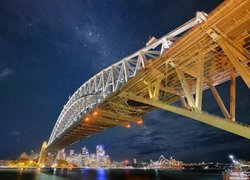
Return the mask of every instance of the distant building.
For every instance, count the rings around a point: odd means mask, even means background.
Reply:
[[[104,165],[105,167],[109,167],[111,165],[111,161],[109,156],[107,155],[106,154],[104,161]]]
[[[81,166],[85,166],[84,167],[88,166],[88,162],[90,157],[88,150],[85,146],[84,148],[83,146],[82,151]]]
[[[98,166],[100,167],[104,166],[105,155],[105,151],[103,146],[101,145],[97,145],[96,148],[96,153]]]
[[[0,160],[0,167],[4,167],[7,166],[7,162],[4,160]]]
[[[133,160],[133,162],[136,166],[137,162],[136,158],[135,157]]]
[[[81,162],[82,156],[81,154],[70,154],[72,155],[66,158],[66,162],[80,167],[81,166]]]
[[[70,150],[70,152],[69,156],[75,155],[74,154],[74,150]]]
[[[62,149],[62,150],[58,152],[57,157],[56,159],[61,160],[65,160],[66,158],[66,156],[65,149]]]
[[[170,159],[165,158],[162,154],[161,156],[160,156],[158,161],[154,162],[151,159],[150,162],[150,167],[163,169],[182,169],[183,167],[183,163],[182,161],[178,161],[171,157],[170,158]]]
[[[88,163],[90,167],[98,167],[97,158],[96,154],[90,154],[89,162]]]
[[[111,165],[111,161],[109,156],[105,154],[104,146],[102,145],[97,145],[96,148],[96,153],[90,154],[87,148],[85,147],[82,148],[82,152],[79,154],[74,154],[74,150],[70,150],[70,152],[69,156],[65,158],[67,163],[69,163],[75,165],[79,167],[91,167],[95,168],[100,167],[108,167]],[[65,154],[64,150],[58,153],[58,158],[64,158],[63,154],[64,155]]]
[[[31,151],[30,156],[30,160],[34,160],[38,158],[39,155],[32,150]]]
[[[24,152],[20,155],[19,159],[23,159],[30,160],[30,156],[25,152]]]

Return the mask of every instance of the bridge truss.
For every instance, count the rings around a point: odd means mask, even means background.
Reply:
[[[48,142],[47,151],[54,150],[59,150],[79,140],[114,126],[120,125],[129,128],[131,123],[143,124],[141,116],[157,108],[161,108],[174,113],[182,115],[241,136],[250,139],[250,127],[237,121],[235,115],[236,107],[235,103],[236,99],[236,77],[240,76],[246,84],[249,89],[250,87],[250,1],[246,0],[227,0],[208,15],[202,12],[197,12],[196,17],[178,28],[159,39],[153,38],[147,43],[146,47],[110,66],[97,74],[91,78],[78,89],[69,99],[58,118]],[[202,106],[203,100],[202,96],[205,89],[210,89],[222,112],[225,117],[218,117],[203,111]],[[215,86],[221,84],[230,80],[230,108],[228,111]],[[181,102],[181,107],[175,104],[179,101]]]

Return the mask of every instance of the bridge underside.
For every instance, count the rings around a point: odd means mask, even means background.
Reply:
[[[249,89],[250,87],[250,5],[249,1],[237,0],[229,0],[224,2],[213,11],[207,18],[207,20],[198,25],[176,39],[170,48],[157,58],[149,59],[142,57],[145,67],[132,78],[127,81],[124,85],[105,98],[102,102],[97,105],[70,128],[66,129],[61,135],[48,145],[47,151],[55,150],[59,150],[79,140],[90,136],[106,129],[119,125],[129,128],[131,123],[142,124],[141,116],[157,108],[161,108],[199,121],[241,136],[250,139],[250,127],[237,121],[235,115],[236,107],[235,103],[236,99],[236,77],[240,76],[246,84]],[[207,102],[202,101],[202,94],[205,89],[210,89],[222,112],[225,117],[218,117],[202,111],[202,104]],[[230,109],[226,108],[215,86],[221,84],[230,80]],[[177,107],[176,102],[181,102],[181,106]]]

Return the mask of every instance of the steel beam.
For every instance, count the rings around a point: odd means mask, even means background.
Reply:
[[[250,2],[245,0],[229,0],[222,3],[207,19],[205,13],[197,13],[197,18],[189,22],[159,39],[157,39],[147,46],[111,65],[95,75],[83,84],[68,100],[58,118],[49,140],[48,147],[62,147],[73,140],[70,139],[65,142],[62,136],[69,133],[75,126],[79,126],[78,121],[81,116],[88,116],[94,108],[115,112],[108,103],[111,102],[124,105],[130,108],[137,108],[142,111],[131,110],[131,115],[143,115],[157,108],[154,106],[150,106],[137,103],[135,106],[131,106],[120,100],[119,97],[123,92],[130,92],[141,97],[149,97],[148,87],[142,83],[144,80],[152,84],[151,95],[153,103],[158,97],[166,103],[172,104],[179,100],[179,95],[183,97],[187,103],[193,105],[187,110],[197,110],[197,114],[202,107],[202,91],[209,87],[205,84],[209,79],[215,85],[222,84],[232,78],[230,73],[231,65],[236,69],[235,76],[240,75],[249,87],[250,81],[250,56],[248,51],[250,47],[249,30],[250,23],[249,8]],[[196,26],[172,44],[170,48],[162,54],[159,53],[159,48],[163,47],[166,39],[170,39],[195,25]],[[204,57],[203,84],[198,76],[202,77],[201,71],[197,71],[197,60],[196,55],[202,49],[206,56]],[[211,89],[219,105],[228,121],[232,123],[228,112],[219,95],[213,85]],[[159,73],[165,75],[160,82],[159,90],[155,92],[154,84],[159,77]],[[175,66],[180,69],[185,86],[179,82],[179,77],[176,73]],[[231,117],[235,117],[235,103],[230,103],[230,111]],[[104,96],[96,98],[101,91],[106,91]],[[123,111],[117,111],[118,113],[127,114],[125,107]],[[194,100],[193,96],[196,92],[198,98]],[[84,96],[88,96],[93,94],[93,96],[81,99]],[[233,90],[231,90],[232,97],[230,97],[233,102]],[[169,61],[168,70],[165,65]],[[161,96],[163,91],[169,92]],[[206,21],[199,25],[196,24],[202,21]]]
[[[187,97],[188,103],[190,107],[190,108],[194,108],[194,100],[193,95],[192,95],[189,87],[184,74],[182,70],[179,69],[179,67],[175,67],[176,72],[179,78],[181,84],[184,91],[185,96]]]
[[[142,112],[142,110],[136,107],[137,108],[133,108],[121,103],[120,104],[118,103],[108,102],[109,105],[111,109],[113,109],[115,112],[120,113],[126,115],[133,114],[137,114]]]
[[[177,114],[205,123],[218,128],[232,133],[246,138],[250,140],[250,127],[239,124],[235,122],[227,121],[229,120],[225,119],[208,114],[201,111],[191,111],[187,110],[171,105],[170,105],[163,101],[154,99],[147,99],[143,97],[133,95],[133,94],[128,93],[124,95],[129,99],[142,103],[157,107]]]
[[[218,28],[214,27],[214,29],[211,29],[211,28],[207,30],[207,34],[216,42],[218,43],[232,64],[238,72],[246,84],[247,84],[248,88],[250,88],[250,67],[245,62],[249,61],[249,53],[247,57],[246,53],[243,53],[243,51],[241,51],[242,47],[235,43],[220,31]]]
[[[243,65],[243,61],[247,60],[247,58],[243,55],[235,48],[231,45],[225,40],[222,38],[218,40],[217,41],[217,42],[221,47],[229,59],[230,61],[236,69],[246,84],[247,84],[248,88],[250,88],[250,73],[249,66],[247,69],[247,67],[244,63]]]
[[[230,119],[230,116],[227,110],[227,109],[224,104],[218,92],[215,87],[212,83],[209,82],[207,83],[209,87],[212,92],[212,93],[215,98],[215,99],[217,102],[225,118]]]
[[[108,117],[110,118],[124,121],[135,122],[138,120],[138,117],[125,115],[115,113],[107,111],[102,110],[98,110],[98,116],[104,117]]]
[[[184,95],[182,94],[176,90],[172,87],[165,87],[162,85],[161,84],[160,90],[174,95],[180,96]]]
[[[165,64],[165,87],[167,87],[168,79],[168,72],[170,68],[169,67],[169,63],[168,60]]]
[[[114,66],[111,66],[111,71],[110,69],[112,83],[112,87],[113,89],[111,90],[115,91],[116,90],[115,87],[116,89],[115,80],[115,76],[114,72],[115,68]]]
[[[235,70],[233,67],[231,70],[231,74],[230,89],[230,117],[231,121],[235,121],[235,114],[236,104],[235,106],[236,100],[236,83]]]
[[[157,99],[158,99],[159,95],[160,87],[161,83],[161,79],[159,78],[158,77],[156,81],[152,83],[148,83],[147,85],[149,93],[150,98]]]
[[[188,109],[188,108],[185,98],[181,96],[179,96],[181,103],[183,109]]]
[[[198,55],[197,66],[197,70],[198,74],[197,78],[196,93],[196,98],[195,107],[199,110],[203,109],[202,108],[202,102],[203,86],[203,78],[204,74],[203,76],[204,66],[204,56],[203,51],[200,51]]]
[[[45,150],[47,147],[47,143],[48,142],[44,141],[41,148],[39,157],[38,164],[40,167],[43,167],[46,159],[46,155]]]
[[[106,124],[114,126],[124,126],[124,127],[129,124],[127,121],[123,120],[118,120],[114,118],[113,119],[105,117],[101,117],[94,119],[94,121],[99,123],[102,124]]]

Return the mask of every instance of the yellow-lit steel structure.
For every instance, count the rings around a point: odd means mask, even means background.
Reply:
[[[152,38],[148,43],[146,47],[127,57],[99,73],[79,88],[69,100],[59,117],[50,138],[46,149],[48,152],[52,150],[59,150],[77,141],[114,126],[121,125],[129,128],[131,123],[142,124],[141,116],[157,108],[159,108],[187,117],[224,130],[246,138],[250,140],[250,126],[238,122],[235,116],[236,104],[236,77],[239,75],[250,89],[250,0],[226,0],[208,15],[198,11],[196,18],[190,21],[173,31],[159,39]],[[222,112],[225,117],[218,117],[203,111],[202,107],[203,99],[203,90],[210,89]],[[228,110],[224,104],[216,88],[216,86],[230,80],[230,109]],[[181,101],[181,107],[172,104],[178,101]]]
[[[47,155],[45,151],[47,147],[47,143],[48,142],[44,141],[41,148],[38,161],[38,164],[40,167],[44,167],[44,165]]]

